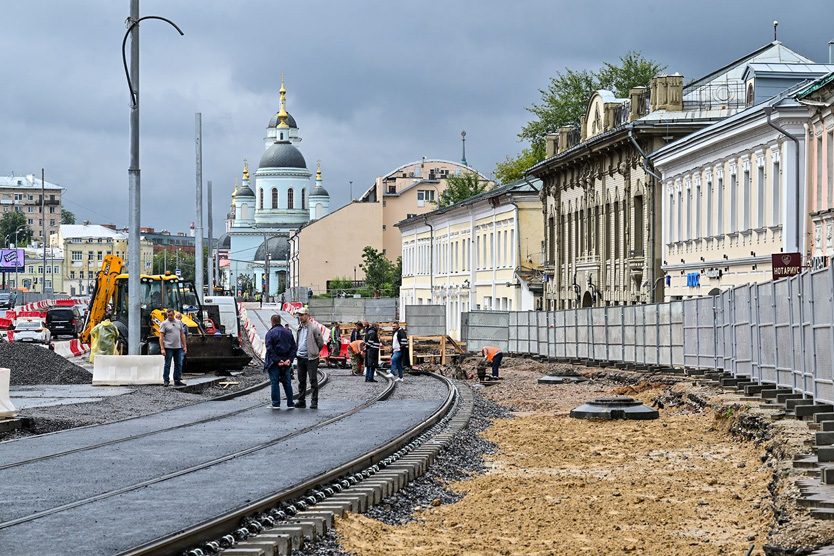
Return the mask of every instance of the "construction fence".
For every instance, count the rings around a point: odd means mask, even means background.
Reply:
[[[510,353],[529,354],[556,359],[590,360],[608,364],[630,364],[639,367],[673,367],[721,371],[790,389],[821,402],[834,403],[834,266],[776,281],[735,287],[720,294],[660,304],[587,308],[550,312],[473,311],[462,315],[462,338],[469,351],[478,351],[485,345],[493,345]]]
[[[397,298],[312,298],[307,303],[310,312],[316,320],[323,323],[336,322],[346,323],[367,320],[371,322],[392,322],[397,319],[398,302]]]

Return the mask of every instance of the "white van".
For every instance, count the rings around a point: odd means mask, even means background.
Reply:
[[[220,325],[225,329],[225,334],[238,337],[240,328],[239,321],[239,316],[237,304],[234,297],[228,296],[206,296],[203,300],[203,304],[210,305],[217,305],[219,310],[220,318]]]

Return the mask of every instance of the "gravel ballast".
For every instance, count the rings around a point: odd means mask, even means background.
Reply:
[[[11,369],[10,386],[25,386],[43,384],[57,385],[80,384],[92,384],[92,378],[91,373],[45,347],[37,345],[18,342],[0,343],[0,367]]]

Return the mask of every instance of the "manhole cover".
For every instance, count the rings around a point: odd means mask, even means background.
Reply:
[[[603,419],[610,420],[617,419],[646,420],[657,419],[659,415],[658,411],[646,406],[640,402],[629,397],[612,397],[608,398],[599,398],[584,404],[570,411],[570,416],[574,418],[589,419]]]

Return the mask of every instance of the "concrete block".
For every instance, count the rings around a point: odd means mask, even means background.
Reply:
[[[792,390],[787,388],[776,388],[775,386],[769,385],[769,387],[762,390],[760,393],[763,399],[775,399],[778,394],[783,394],[792,393]]]
[[[299,519],[294,517],[288,521],[292,524],[301,527],[303,531],[304,536],[309,538],[314,541],[318,537],[324,533],[324,529],[323,520],[314,518]]]
[[[92,385],[159,385],[163,384],[164,355],[99,355],[95,357]]]
[[[380,479],[374,479],[373,478],[362,481],[361,486],[371,486],[375,488],[378,486],[381,490],[382,499],[392,495],[395,491],[394,486],[392,480]]]
[[[6,368],[0,368],[0,418],[8,418],[15,417],[18,412],[10,400],[10,393],[9,389],[10,381],[10,369]]]
[[[243,548],[235,547],[223,551],[224,556],[265,556],[264,549],[256,547],[248,548]]]
[[[363,483],[350,488],[349,491],[359,493],[363,492],[368,494],[368,501],[369,507],[380,503],[383,497],[382,494],[382,487],[372,485],[364,486],[364,480]]]
[[[408,483],[408,470],[402,470],[390,469],[390,467],[374,475],[376,477],[394,479],[395,490],[399,490]]]
[[[824,484],[834,484],[834,468],[830,467],[822,467],[821,482]]]
[[[412,465],[403,464],[398,462],[394,464],[385,469],[395,471],[403,471],[407,473],[407,482],[410,482],[414,480],[416,476],[416,466]]]
[[[805,398],[796,398],[794,399],[787,399],[785,402],[786,409],[790,410],[794,409],[799,406],[805,406],[814,405],[813,399]]]
[[[761,393],[763,390],[767,389],[772,388],[772,385],[766,384],[752,384],[754,385],[745,386],[744,391],[746,395],[752,395]]]
[[[834,411],[830,412],[826,412],[818,413],[814,415],[814,422],[819,423],[825,421],[834,421]]]
[[[815,444],[818,446],[828,446],[834,444],[834,432],[826,432],[815,432]]]
[[[817,450],[817,454],[818,462],[830,462],[834,461],[834,446],[820,446]]]
[[[795,406],[794,410],[797,417],[810,417],[820,413],[834,411],[834,405],[828,404],[821,404],[817,403],[815,404]]]
[[[800,393],[781,393],[776,395],[776,402],[780,404],[786,403],[786,401],[790,400],[803,399],[803,395]]]
[[[816,425],[818,427],[816,430],[828,432],[834,432],[834,421],[823,421],[819,423],[808,423],[809,429],[812,425]]]
[[[290,554],[289,547],[289,537],[283,536],[278,537],[280,540],[273,541],[265,538],[261,535],[235,545],[239,549],[259,549],[263,551],[264,556],[286,556]]]
[[[325,501],[317,504],[312,507],[313,511],[327,512],[332,514],[334,516],[343,517],[345,512],[350,510],[345,506],[348,504],[336,504],[338,503],[329,504]]]
[[[352,488],[338,494],[331,498],[332,500],[341,501],[350,501],[353,506],[351,510],[354,513],[364,513],[368,508],[370,495],[366,492],[351,492]]]
[[[305,519],[309,517],[314,518],[322,518],[324,527],[322,532],[323,532],[333,527],[333,512],[318,510],[317,506],[313,506],[312,509],[300,512],[293,518],[300,519]]]
[[[286,524],[280,524],[265,531],[258,536],[262,538],[266,535],[280,535],[288,537],[290,539],[292,550],[299,550],[303,545],[303,539],[304,533],[303,528],[295,524],[290,523]]]

